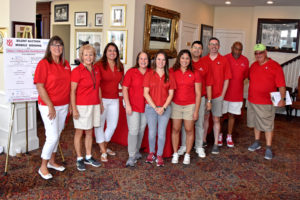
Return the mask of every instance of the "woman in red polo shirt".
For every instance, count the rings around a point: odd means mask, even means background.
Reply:
[[[100,71],[101,79],[100,85],[102,93],[102,102],[104,107],[104,111],[101,115],[101,122],[100,127],[95,128],[96,141],[99,145],[102,153],[101,158],[101,162],[107,162],[107,154],[112,155],[117,155],[112,150],[107,148],[107,145],[111,138],[117,126],[119,115],[119,85],[123,78],[124,74],[124,70],[123,65],[120,60],[119,50],[115,43],[108,43],[104,50],[103,57],[94,65],[97,65]],[[104,132],[104,126],[106,120],[106,128]]]
[[[178,163],[179,154],[177,153],[178,149],[180,132],[183,121],[186,134],[186,153],[184,157],[183,164],[190,164],[190,152],[192,148],[194,141],[194,122],[198,120],[200,104],[201,100],[201,80],[200,73],[196,70],[194,72],[192,65],[192,59],[191,54],[189,50],[184,49],[180,51],[178,55],[172,71],[175,79],[177,88],[174,93],[174,97],[172,101],[172,112],[171,116],[172,120],[172,143],[174,152],[172,162],[174,164]]]
[[[129,158],[126,163],[126,166],[130,166],[134,167],[137,159],[139,159],[142,157],[139,151],[142,141],[144,135],[144,131],[146,126],[145,105],[145,100],[143,94],[143,83],[146,72],[149,71],[150,65],[150,59],[147,53],[141,51],[137,56],[136,61],[136,65],[132,68],[127,71],[123,83],[123,97],[125,102],[125,106],[127,119],[128,129],[129,129],[128,136],[128,148]]]
[[[164,162],[162,156],[164,148],[165,143],[166,129],[171,113],[171,109],[169,105],[173,97],[174,91],[176,84],[172,74],[169,74],[168,63],[168,59],[166,54],[164,51],[160,51],[155,55],[154,61],[153,70],[148,72],[145,76],[144,81],[144,96],[147,102],[145,112],[148,124],[149,132],[148,140],[149,140],[150,153],[147,157],[146,162],[151,163],[155,160],[155,152],[156,136],[158,131],[158,144],[157,157],[156,161],[158,166],[164,166]]]
[[[42,162],[38,172],[43,179],[51,179],[52,175],[49,173],[48,168],[52,168],[58,171],[64,171],[65,169],[63,166],[59,165],[55,162],[55,153],[56,153],[60,135],[64,127],[66,116],[67,116],[70,99],[70,85],[71,69],[69,64],[64,57],[64,44],[61,38],[57,36],[53,36],[50,40],[47,47],[44,58],[39,62],[35,71],[34,82],[36,85],[38,92],[38,105],[41,116],[44,123],[46,138],[44,146],[41,154]]]
[[[100,109],[101,94],[100,83],[100,75],[99,68],[94,66],[93,64],[95,61],[96,56],[96,52],[92,45],[85,45],[80,48],[79,52],[79,56],[81,64],[72,71],[71,76],[71,103],[73,114],[73,118],[75,131],[74,142],[75,149],[77,156],[77,160],[76,164],[79,171],[86,171],[85,164],[91,165],[98,168],[101,164],[93,158],[91,153],[92,149],[93,133],[92,128],[100,126],[100,111],[101,109],[103,113],[103,104]],[[86,154],[85,159],[82,157],[81,150],[81,139],[85,129],[85,150]]]

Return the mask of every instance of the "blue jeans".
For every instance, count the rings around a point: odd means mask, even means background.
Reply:
[[[167,124],[168,124],[171,113],[171,108],[169,105],[163,115],[158,115],[154,109],[148,104],[146,104],[145,114],[147,119],[149,132],[148,137],[149,142],[150,152],[155,153],[156,135],[157,131],[158,133],[158,147],[157,154],[158,156],[162,156],[164,148],[165,143],[166,133]]]

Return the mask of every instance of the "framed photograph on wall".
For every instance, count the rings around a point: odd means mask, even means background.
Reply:
[[[59,4],[54,6],[54,21],[57,22],[65,22],[69,20],[69,5],[67,4]]]
[[[78,29],[76,30],[75,31],[75,41],[76,47],[75,54],[75,58],[79,58],[79,48],[84,44],[89,44],[93,46],[95,48],[96,52],[96,60],[98,60],[100,59],[102,55],[101,56],[102,49],[101,45],[102,39],[102,30],[96,29]]]
[[[103,26],[103,13],[96,13],[95,16],[95,26]]]
[[[170,42],[171,32],[172,19],[158,16],[151,16],[151,27],[150,36],[150,40],[154,41],[169,42]]]
[[[116,5],[111,5],[110,18],[110,26],[121,27],[125,27],[126,23],[126,5],[124,4],[118,4]]]
[[[300,20],[296,19],[269,19],[259,18],[258,21],[257,34],[256,43],[260,43],[264,44],[267,48],[268,51],[273,51],[289,53],[298,53],[299,40],[299,36]]]
[[[75,12],[75,16],[74,14],[75,18],[74,20],[75,24],[73,25],[78,26],[87,26],[87,17],[88,13],[86,12]]]
[[[3,44],[4,38],[8,37],[7,36],[7,28],[0,28],[0,53],[3,53]]]
[[[121,61],[124,65],[125,64],[127,63],[127,30],[109,30],[107,33],[107,43],[111,42],[115,43],[118,47]]]
[[[201,35],[200,40],[202,41],[203,45],[203,50],[202,57],[207,55],[209,52],[208,46],[209,42],[209,40],[212,36],[213,38],[213,26],[205,25],[206,24],[201,24]]]
[[[13,21],[12,24],[13,31],[12,32],[12,37],[15,38],[35,38],[35,25],[34,23],[24,22]]]
[[[145,12],[144,37],[143,46],[143,50],[149,54],[152,59],[157,52],[161,49],[165,51],[169,58],[176,58],[177,55],[176,44],[178,37],[178,26],[180,17],[180,13],[175,11],[147,4],[146,3]]]

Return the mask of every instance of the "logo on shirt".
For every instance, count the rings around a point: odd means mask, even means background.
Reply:
[[[203,71],[203,68],[201,67],[200,66],[199,71]]]
[[[192,75],[191,74],[188,75],[191,79]]]
[[[265,69],[268,69],[268,66],[266,66]]]
[[[245,67],[245,64],[243,63],[240,65],[243,67]]]
[[[65,66],[64,69],[69,70],[67,69],[71,69],[67,66]]]
[[[220,65],[220,62],[218,60],[217,64]]]

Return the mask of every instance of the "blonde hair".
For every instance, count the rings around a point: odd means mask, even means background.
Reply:
[[[93,63],[95,63],[96,57],[96,51],[94,47],[92,45],[88,44],[86,45],[84,45],[80,47],[79,52],[79,58],[81,63],[83,63],[83,54],[85,50],[89,51],[93,51],[92,52],[94,56]]]

